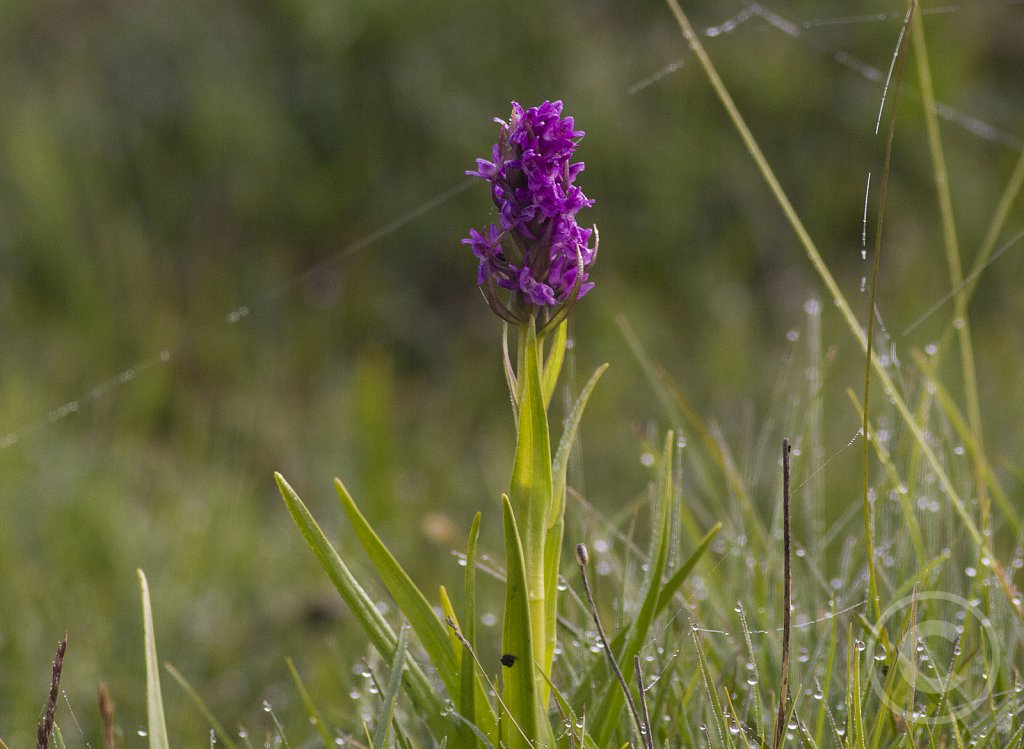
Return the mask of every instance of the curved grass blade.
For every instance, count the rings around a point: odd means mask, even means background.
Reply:
[[[148,733],[150,749],[169,749],[169,745],[159,677],[159,670],[148,582],[141,567],[137,572],[140,583],[144,622],[144,633],[147,682],[146,694],[148,721]]]
[[[362,514],[342,482],[336,478],[335,487],[344,508],[369,559],[419,639],[450,694],[455,695],[459,690],[459,666],[450,643],[448,632],[423,594],[387,548]]]
[[[386,749],[389,743],[392,723],[394,717],[394,710],[402,680],[402,674],[405,666],[408,637],[408,630],[404,626],[400,629],[394,658],[392,662],[388,685],[384,697],[384,703],[372,741],[372,746]]]
[[[386,659],[393,660],[397,647],[397,636],[330,543],[302,501],[280,473],[275,473],[275,479],[287,508],[307,543],[376,650]],[[417,663],[410,659],[405,675],[405,684],[416,707],[434,736],[440,738],[448,733],[451,724],[443,718],[444,705],[440,696]]]

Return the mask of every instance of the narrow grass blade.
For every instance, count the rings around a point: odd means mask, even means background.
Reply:
[[[358,508],[342,482],[336,478],[335,487],[343,506],[368,557],[419,639],[450,694],[455,695],[459,690],[458,662],[451,646],[447,630],[424,595],[386,547]]]
[[[476,574],[477,548],[481,519],[479,511],[474,517],[470,530],[467,546],[464,580],[465,594],[465,618],[461,632],[475,653],[477,645],[475,635],[477,614],[476,603]],[[478,707],[476,699],[477,687],[479,679],[476,675],[471,655],[465,648],[460,648],[460,711],[470,721],[475,724],[479,723],[478,712],[485,713],[494,722],[486,702]]]
[[[727,488],[732,492],[743,511],[747,526],[754,537],[755,543],[762,548],[767,548],[767,535],[762,521],[753,504],[740,473],[729,455],[685,396],[670,380],[666,372],[654,363],[626,319],[620,315],[616,321],[630,349],[667,414],[674,424],[680,427],[685,423],[699,439],[716,467],[722,474]],[[684,505],[683,509],[683,521],[691,540],[696,542],[700,535],[696,520]],[[703,485],[709,490],[716,491],[704,473],[699,453],[694,453],[692,457]]]
[[[292,658],[286,656],[286,663],[311,723],[316,729],[324,743],[325,748],[330,748],[334,742],[312,697],[305,686]],[[224,742],[230,745],[232,742]]]
[[[669,604],[672,598],[681,587],[709,547],[711,543],[723,527],[720,521],[714,525],[702,538],[695,549],[679,568],[675,571],[666,583],[660,588],[655,616],[659,615]]]
[[[670,431],[666,434],[662,457],[662,473],[660,497],[655,507],[655,519],[647,574],[645,578],[641,604],[629,628],[624,647],[616,656],[619,663],[629,663],[640,652],[656,616],[658,600],[662,589],[662,577],[667,563],[670,543],[671,514],[674,486],[672,471],[673,464],[674,432]],[[603,746],[608,744],[621,716],[624,696],[616,684],[609,683],[600,704],[594,733],[598,744]]]
[[[675,595],[692,572],[709,547],[711,543],[723,526],[720,521],[702,538],[697,547],[661,588],[659,594],[655,617],[661,614],[669,605]],[[585,677],[576,697],[581,703],[586,704],[594,700],[594,694],[597,690],[599,682],[598,669],[600,662],[596,662],[594,666]],[[611,649],[615,652],[621,652],[629,629],[622,629],[612,638]]]
[[[399,632],[398,641],[394,658],[391,664],[391,670],[386,691],[383,696],[384,702],[372,740],[372,745],[381,749],[386,749],[389,743],[395,706],[402,681],[402,674],[405,666],[408,637],[408,630],[403,626]]]
[[[237,744],[232,740],[231,736],[213,714],[199,694],[190,683],[172,664],[164,662],[164,667],[167,671],[197,707],[216,734],[227,749],[237,749]]]
[[[146,691],[148,722],[148,735],[150,749],[169,749],[169,745],[159,677],[159,666],[148,584],[145,574],[141,569],[137,569],[141,590],[144,624],[145,653],[147,677],[147,687]]]
[[[397,636],[330,543],[302,501],[280,473],[274,474],[284,502],[307,543],[376,650],[387,659],[393,659],[397,648]],[[447,734],[451,724],[442,717],[444,705],[440,695],[415,661],[410,660],[406,672],[406,684],[417,710],[435,737],[439,738]]]

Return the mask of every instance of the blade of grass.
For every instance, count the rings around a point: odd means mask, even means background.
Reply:
[[[148,720],[148,736],[150,749],[169,749],[169,745],[159,677],[159,669],[148,582],[142,569],[136,569],[140,583],[144,623],[144,638],[147,679],[146,696]]]
[[[384,702],[372,740],[373,746],[382,749],[386,749],[389,743],[395,706],[402,681],[402,675],[405,667],[408,638],[408,630],[404,625],[399,631],[398,640],[387,687],[384,696]]]
[[[934,89],[922,19],[918,13],[912,26],[920,92],[924,111],[927,137],[937,192],[951,288],[958,289],[953,298],[956,329],[960,347],[963,384],[971,432],[978,451],[975,455],[975,470],[981,519],[980,524],[983,533],[988,529],[990,521],[990,504],[985,477],[979,454],[985,454],[979,395],[971,330],[968,319],[966,290],[963,286],[963,274],[947,167],[939,127]]]
[[[648,567],[641,594],[641,604],[629,627],[629,631],[623,649],[615,655],[620,663],[628,663],[640,652],[655,619],[659,597],[662,587],[662,577],[667,563],[670,542],[671,512],[674,488],[673,475],[673,451],[675,444],[675,434],[670,430],[666,435],[662,455],[662,472],[659,499],[656,505]],[[624,695],[614,684],[608,684],[600,704],[594,734],[598,745],[607,745],[620,718]]]
[[[896,109],[895,104],[889,119],[876,221],[876,231],[874,241],[873,264],[868,312],[862,418],[862,474],[863,504],[867,566],[869,575],[868,586],[869,596],[876,622],[881,613],[875,565],[873,508],[870,496],[869,467],[869,428],[871,372],[874,348],[873,344],[876,303],[886,201],[890,173],[896,121]],[[893,62],[894,100],[898,104],[906,55],[905,51],[909,36],[906,31],[915,14],[916,0],[912,0],[903,25]]]
[[[470,530],[467,546],[464,580],[465,592],[465,626],[461,631],[473,650],[477,647],[475,634],[477,613],[476,575],[477,547],[482,513],[476,512]],[[474,724],[479,723],[477,713],[487,708],[487,704],[478,707],[476,703],[476,693],[479,680],[469,659],[470,655],[464,648],[460,653],[460,711]],[[488,717],[493,722],[494,718],[488,710]],[[496,722],[491,733],[496,729]]]
[[[286,657],[286,664],[306,711],[311,723],[316,729],[324,743],[325,749],[329,749],[334,743],[332,738],[311,695],[308,691],[291,657]],[[234,742],[226,741],[231,749]]]
[[[756,543],[762,548],[766,548],[766,532],[762,521],[753,505],[741,476],[734,463],[685,396],[670,380],[664,370],[655,365],[626,319],[620,315],[616,321],[630,349],[667,414],[679,427],[685,422],[701,441],[707,453],[720,471],[744,513],[744,517]],[[683,523],[692,541],[696,542],[700,535],[696,521],[684,505]]]
[[[237,749],[237,744],[232,740],[231,736],[213,714],[199,694],[190,683],[172,664],[165,662],[163,667],[175,680],[186,694],[194,703],[224,745],[229,749]]]

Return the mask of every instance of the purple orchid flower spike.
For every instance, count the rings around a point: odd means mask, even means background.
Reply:
[[[586,272],[597,256],[598,230],[579,227],[576,220],[577,212],[594,204],[573,181],[585,167],[582,162],[571,163],[573,153],[584,132],[576,130],[572,117],[562,117],[562,101],[547,102],[527,110],[514,101],[508,122],[495,118],[500,128],[498,141],[492,148],[492,160],[477,159],[477,168],[465,173],[490,182],[492,198],[498,209],[498,222],[481,231],[473,229],[463,243],[469,245],[479,262],[478,283],[491,309],[510,324],[525,325],[532,315],[539,320],[538,335],[565,319],[578,299],[594,288]],[[507,303],[500,300],[498,288],[511,292]]]

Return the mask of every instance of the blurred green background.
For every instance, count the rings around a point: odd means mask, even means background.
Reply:
[[[612,362],[584,421],[573,483],[599,508],[611,514],[642,492],[650,476],[641,458],[668,422],[615,322],[622,315],[702,415],[718,425],[746,476],[774,468],[758,436],[774,446],[792,420],[787,393],[803,391],[805,303],[825,293],[662,4],[469,0],[273,0],[265,2],[6,0],[0,8],[0,735],[11,747],[28,745],[47,692],[53,647],[66,628],[70,637],[59,718],[71,745],[98,744],[95,686],[108,683],[131,747],[144,723],[142,633],[135,567],[145,568],[152,588],[160,655],[186,675],[225,724],[266,730],[265,699],[284,717],[300,715],[283,657],[290,654],[331,719],[342,721],[363,642],[284,511],[270,474],[282,470],[359,570],[364,570],[333,494],[331,477],[341,475],[385,538],[425,586],[454,582],[472,511],[485,511],[485,543],[498,550],[496,501],[510,471],[513,428],[500,367],[500,326],[474,288],[475,262],[458,240],[493,214],[482,183],[460,190],[476,157],[486,155],[512,98],[527,104],[560,97],[587,135],[577,153],[588,163],[579,183],[598,204],[584,217],[602,231],[595,290],[577,310],[567,386],[577,390],[600,362]],[[882,88],[864,68],[887,70],[903,16],[900,2],[784,2],[725,33],[706,37],[707,46],[841,285],[862,314],[860,239],[866,174],[879,182],[884,139],[873,134]],[[1024,141],[1024,5],[984,0],[926,15],[937,95],[950,109],[942,123],[967,268]],[[899,357],[939,339],[952,314],[948,304],[905,337],[900,332],[949,289],[912,59],[901,99],[879,297],[879,309]],[[1021,253],[1012,249],[983,277],[972,310],[991,458],[1018,464],[1024,440],[1013,406],[1024,400]],[[835,356],[826,376],[824,458],[844,448],[859,423],[843,392],[863,381],[861,354],[825,299],[822,337]],[[182,747],[206,741],[207,727],[183,693],[164,676],[172,736]],[[683,4],[701,30],[751,11],[738,1]],[[694,497],[702,523],[736,515],[715,496]],[[825,481],[840,486],[858,464],[849,450],[830,463]],[[1006,235],[1024,223],[1019,205]]]

